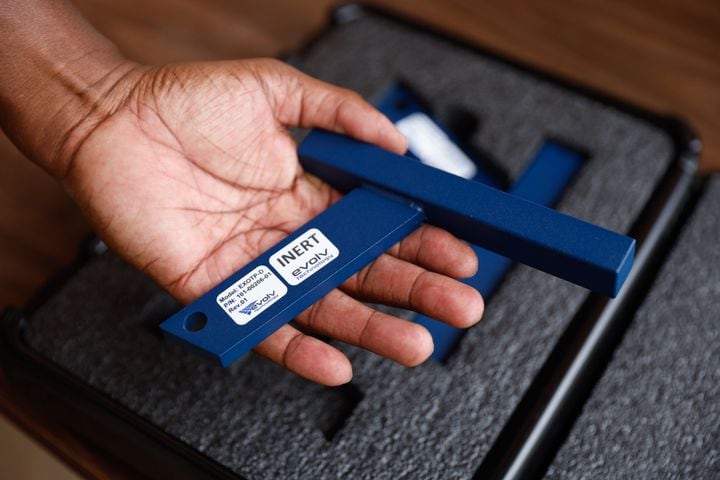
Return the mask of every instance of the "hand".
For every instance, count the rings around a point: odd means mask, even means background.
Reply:
[[[315,80],[276,60],[248,60],[145,68],[123,63],[123,73],[97,101],[91,115],[70,132],[60,151],[68,152],[59,174],[100,235],[121,256],[146,273],[182,302],[190,302],[210,289],[337,200],[339,193],[301,169],[287,126],[317,127],[340,132],[402,154],[407,142],[388,120],[355,93]],[[470,247],[443,230],[425,225],[300,315],[296,322],[309,331],[362,347],[411,367],[425,360],[432,351],[432,338],[422,326],[378,312],[359,300],[410,308],[462,328],[479,321],[484,306],[477,291],[453,279],[473,275],[478,263]],[[334,386],[351,380],[351,364],[339,350],[286,324],[254,350],[306,378]]]

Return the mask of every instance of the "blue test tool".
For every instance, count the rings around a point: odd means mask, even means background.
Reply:
[[[450,173],[407,157],[333,133],[317,130],[309,133],[298,150],[304,169],[347,194],[343,198],[210,291],[163,322],[160,328],[168,335],[227,366],[425,222],[444,228],[466,241],[603,294],[615,296],[629,273],[634,256],[635,240],[569,216],[466,177],[477,174],[470,165],[457,163],[458,170]]]
[[[487,158],[480,158],[460,146],[461,142],[446,128],[431,115],[429,107],[404,83],[395,83],[376,105],[408,138],[409,148],[406,157],[414,158],[428,165],[498,188],[505,183]],[[540,148],[526,169],[509,189],[512,194],[545,206],[553,206],[581,169],[586,157],[576,150],[557,142],[548,140]],[[478,290],[483,296],[488,301],[512,265],[512,260],[475,245],[471,245],[481,267],[475,275],[463,282]],[[417,313],[413,320],[427,328],[432,335],[435,347],[431,358],[441,362],[446,360],[466,331]]]

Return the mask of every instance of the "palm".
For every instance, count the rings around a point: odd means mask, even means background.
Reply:
[[[319,183],[311,183],[298,167],[291,138],[278,122],[261,86],[250,74],[246,79],[212,77],[207,73],[184,84],[173,82],[135,91],[136,98],[125,104],[98,128],[84,144],[75,161],[76,166],[88,165],[92,170],[91,182],[85,184],[88,196],[103,203],[94,205],[99,225],[107,225],[113,245],[140,264],[142,269],[182,300],[190,301],[222,280],[329,204],[330,189]],[[116,183],[119,168],[124,180]],[[111,145],[103,138],[114,138]],[[92,159],[105,159],[101,164]]]
[[[238,62],[179,66],[147,71],[132,81],[114,107],[80,145],[72,162],[68,177],[71,189],[107,243],[185,303],[204,293],[331,204],[339,196],[329,186],[305,174],[298,164],[293,141],[286,131],[286,125],[315,126],[341,131],[398,151],[404,147],[403,141],[384,118],[350,93],[305,77],[288,67],[272,61],[254,61],[238,66]],[[478,295],[443,275],[431,273],[407,260],[454,277],[473,272],[468,248],[445,232],[426,228],[395,249],[394,255],[385,255],[348,281],[341,292],[334,292],[297,319],[316,332],[359,344],[409,365],[427,357],[427,332],[398,319],[387,320],[368,336],[368,325],[377,321],[377,314],[350,297],[408,306],[461,325],[477,320],[477,307],[458,316],[460,303],[478,302]],[[258,347],[259,352],[310,378],[332,384],[344,380],[338,351],[287,326]],[[439,249],[456,253],[458,265],[433,265]],[[425,278],[429,299],[413,300],[420,276]],[[338,324],[353,315],[357,317],[356,325]],[[388,282],[396,286],[393,292],[380,287]],[[454,308],[452,292],[458,292]]]

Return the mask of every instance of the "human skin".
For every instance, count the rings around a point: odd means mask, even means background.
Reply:
[[[17,146],[31,159],[62,183],[90,221],[95,231],[111,248],[185,304],[199,297],[340,198],[340,193],[301,169],[288,127],[316,127],[339,132],[402,154],[407,143],[392,123],[355,93],[314,79],[277,60],[263,59],[147,66],[126,59],[64,0],[5,0],[0,7],[0,33],[5,42],[0,52],[0,125]],[[339,385],[352,379],[352,365],[341,351],[307,332],[357,345],[410,367],[425,361],[432,352],[432,338],[424,327],[380,312],[365,305],[365,301],[408,308],[458,327],[469,327],[481,318],[484,303],[478,292],[455,279],[471,276],[477,269],[477,259],[469,246],[444,230],[424,225],[296,318],[304,333],[288,323],[256,347],[254,351],[306,378],[327,385]]]

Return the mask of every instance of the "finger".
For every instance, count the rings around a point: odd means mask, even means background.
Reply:
[[[423,225],[410,235],[391,248],[388,253],[400,259],[417,264],[429,270],[454,278],[466,278],[476,274],[478,267],[478,259],[470,245],[443,229],[428,225]]]
[[[290,325],[285,325],[254,348],[255,352],[307,379],[328,386],[335,386],[347,383],[352,379],[352,367],[346,356],[337,349],[322,341],[302,333]]]
[[[361,347],[406,366],[415,366],[426,360],[433,351],[433,340],[429,332],[421,326],[378,311],[361,303],[338,290],[334,290],[295,319],[301,325],[317,333],[334,338],[340,341]]]
[[[484,305],[482,297],[478,291],[471,287],[446,276],[431,272],[409,262],[384,254],[361,270],[340,286],[341,290],[363,301],[385,304],[409,309],[457,327],[466,328],[478,322],[482,316]]]
[[[286,64],[277,61],[268,63],[262,68],[271,69],[267,76],[261,74],[259,78],[278,79],[278,83],[266,83],[271,87],[267,89],[273,97],[276,116],[281,123],[288,126],[297,126],[307,128],[315,127],[346,134],[364,142],[372,143],[399,154],[404,154],[407,149],[407,140],[387,118],[355,92],[319,80],[306,75]]]

